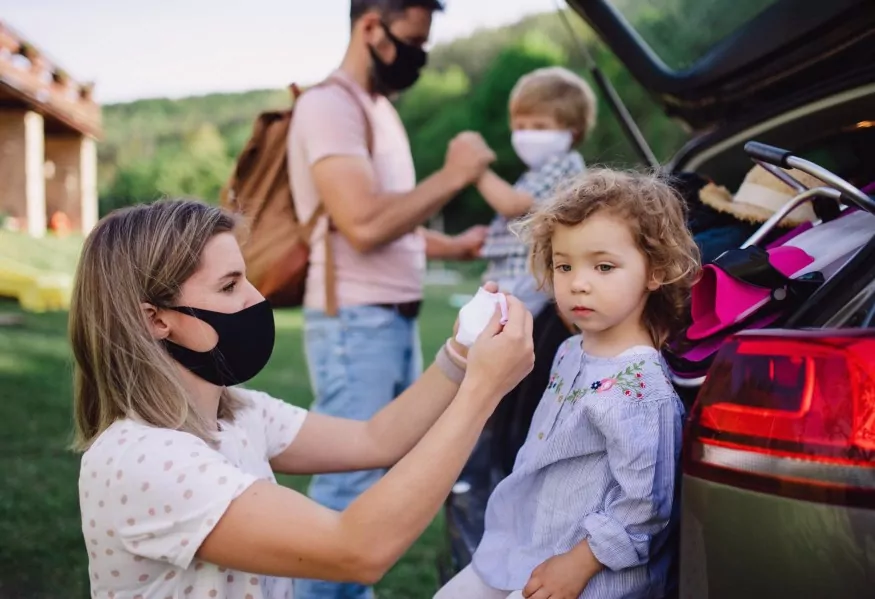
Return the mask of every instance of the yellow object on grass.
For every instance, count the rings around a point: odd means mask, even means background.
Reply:
[[[0,296],[9,297],[17,299],[23,310],[33,312],[43,312],[69,309],[70,300],[72,291],[73,278],[70,274],[57,272],[47,272],[0,256]]]

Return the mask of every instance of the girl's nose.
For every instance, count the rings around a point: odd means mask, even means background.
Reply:
[[[591,290],[591,286],[588,277],[580,275],[577,275],[572,282],[572,291],[576,293],[589,293]]]

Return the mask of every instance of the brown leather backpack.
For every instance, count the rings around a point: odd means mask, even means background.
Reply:
[[[222,207],[243,217],[245,236],[240,237],[241,249],[247,268],[247,278],[274,307],[296,307],[302,305],[310,258],[310,240],[314,228],[326,211],[321,201],[309,221],[301,224],[296,215],[288,168],[288,138],[295,102],[303,92],[293,83],[290,87],[293,104],[289,109],[263,112],[256,118],[251,136],[238,158],[234,171],[222,191],[220,201]],[[330,235],[326,235],[326,313],[335,316],[337,309],[334,267],[331,250]],[[365,119],[368,151],[372,152],[373,134],[367,111],[350,85],[339,77],[331,77],[316,86],[337,85],[346,91],[361,109]]]

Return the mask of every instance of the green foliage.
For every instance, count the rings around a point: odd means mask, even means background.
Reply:
[[[117,208],[166,196],[198,197],[213,202],[218,200],[219,191],[230,173],[234,161],[251,133],[254,116],[264,110],[281,108],[290,105],[290,95],[284,91],[270,90],[248,92],[240,94],[216,94],[179,100],[151,99],[104,107],[105,138],[99,149],[100,207],[103,214]]]

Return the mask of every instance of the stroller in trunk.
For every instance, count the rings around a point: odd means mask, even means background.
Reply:
[[[744,330],[768,328],[803,328],[817,325],[818,307],[838,288],[854,284],[849,278],[859,260],[870,261],[870,252],[861,251],[872,246],[875,229],[875,200],[859,189],[826,169],[781,149],[750,141],[744,149],[764,171],[792,189],[797,194],[784,203],[739,247],[728,249],[705,263],[702,277],[693,288],[690,315],[691,323],[684,336],[664,353],[674,385],[687,405],[691,405],[717,352],[734,333]],[[777,229],[789,216],[808,209],[812,217],[782,234]],[[870,315],[862,324],[867,327],[873,319]]]

